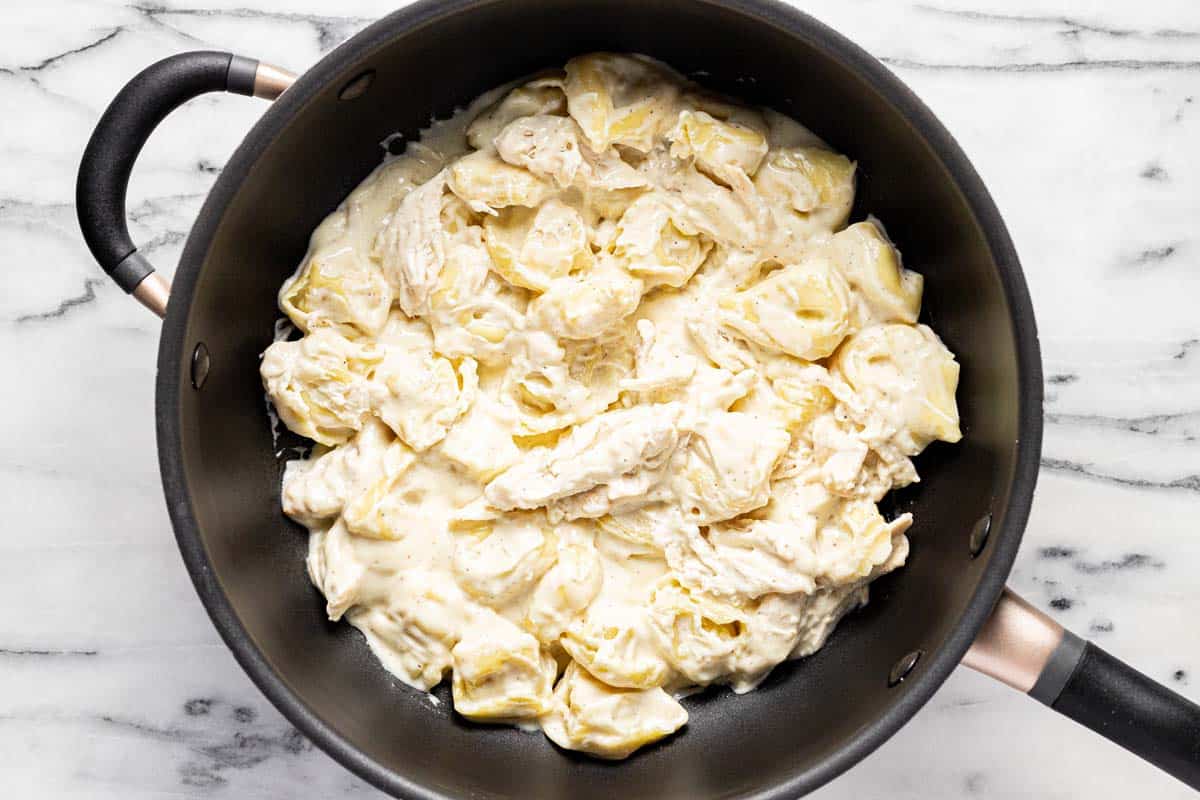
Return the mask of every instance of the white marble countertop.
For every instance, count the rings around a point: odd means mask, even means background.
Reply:
[[[381,797],[295,732],[244,676],[208,621],[177,554],[160,491],[152,421],[157,322],[104,279],[83,248],[74,218],[73,189],[78,158],[98,115],[127,78],[155,59],[185,49],[215,46],[301,69],[394,4],[370,0],[5,0],[1,9],[0,244],[9,277],[0,298],[0,506],[12,511],[0,540],[0,783],[5,797],[188,798]],[[1200,599],[1200,440],[1200,156],[1200,3],[1163,0],[808,0],[802,5],[880,57],[920,94],[961,142],[994,194],[1022,255],[1040,324],[1047,379],[1047,424],[1041,481],[1012,584],[1054,617],[1194,699],[1200,699],[1200,637],[1193,610]],[[814,795],[820,798],[981,798],[1188,797],[1186,788],[1024,697],[961,668],[903,731],[855,769]],[[151,140],[130,190],[134,238],[168,272],[215,174],[263,106],[234,98],[208,96],[175,113]]]

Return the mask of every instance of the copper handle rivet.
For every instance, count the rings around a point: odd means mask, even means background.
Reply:
[[[209,374],[211,365],[209,351],[205,344],[202,342],[196,345],[193,351],[191,362],[191,382],[194,389],[198,390],[202,388]]]
[[[888,678],[888,686],[893,687],[899,684],[908,676],[918,663],[924,651],[918,649],[910,652],[903,656],[895,663],[890,672]]]
[[[989,537],[992,518],[990,511],[982,517],[972,528],[969,539],[969,544],[970,554],[972,558],[978,557],[986,545]]]

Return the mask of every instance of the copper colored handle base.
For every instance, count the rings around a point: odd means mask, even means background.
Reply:
[[[275,100],[296,81],[298,75],[281,67],[260,62],[256,71],[253,87],[254,96],[269,100]]]
[[[988,620],[980,630],[974,642],[963,658],[963,664],[1000,681],[1024,693],[1031,691],[1064,638],[1064,628],[1006,587]]]
[[[153,272],[134,288],[132,295],[143,305],[157,315],[160,319],[165,318],[167,305],[170,297],[171,284],[161,273]]]
[[[1166,771],[1192,788],[1200,789],[1200,707],[1067,630],[1006,588],[962,662],[1024,693]]]

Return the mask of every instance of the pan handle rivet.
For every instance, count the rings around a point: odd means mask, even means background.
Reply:
[[[894,687],[903,681],[917,665],[923,654],[922,650],[918,649],[910,652],[903,656],[895,663],[890,672],[888,678],[888,687]]]
[[[193,388],[199,390],[204,384],[209,374],[211,364],[209,351],[205,344],[202,342],[196,345],[193,351],[191,362],[191,381]]]
[[[339,100],[346,101],[357,99],[365,94],[370,87],[376,75],[375,70],[368,70],[358,75],[345,84],[339,92],[338,95]]]
[[[978,557],[986,545],[989,537],[992,518],[991,512],[988,512],[976,522],[971,531],[969,539],[969,548],[971,557],[974,558]]]

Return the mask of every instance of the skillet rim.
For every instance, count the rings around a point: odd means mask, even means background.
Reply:
[[[692,0],[739,13],[817,46],[855,73],[897,109],[941,161],[981,227],[1007,300],[1017,360],[1018,439],[1001,529],[992,533],[991,554],[966,609],[941,649],[928,657],[928,666],[909,679],[910,688],[899,701],[825,760],[784,782],[746,795],[753,800],[783,800],[803,795],[827,783],[870,754],[897,731],[928,701],[959,663],[1000,596],[1017,553],[1029,515],[1040,462],[1043,388],[1041,355],[1032,304],[1016,250],[993,199],[960,146],[927,106],[895,75],[869,53],[814,17],[774,0]],[[440,19],[496,3],[500,0],[422,0],[375,21],[322,58],[270,107],[248,132],[213,185],[192,228],[178,266],[160,339],[156,385],[156,432],[163,489],[177,543],[194,586],[217,631],[252,681],[286,718],[339,763],[380,790],[412,800],[448,800],[446,795],[427,789],[370,758],[317,715],[274,669],[252,640],[212,570],[194,514],[184,468],[180,408],[188,324],[195,287],[211,241],[246,175],[294,115],[344,68],[388,44],[398,31],[410,32]]]

